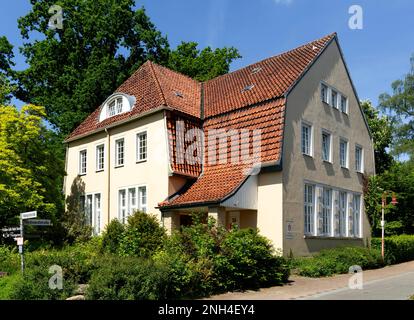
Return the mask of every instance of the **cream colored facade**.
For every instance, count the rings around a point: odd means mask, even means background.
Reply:
[[[72,183],[79,175],[79,152],[87,149],[87,167],[86,174],[79,176],[85,184],[84,195],[101,193],[101,216],[100,231],[111,220],[119,217],[119,190],[142,186],[146,186],[147,200],[147,212],[155,214],[161,219],[160,211],[156,208],[159,202],[163,201],[170,193],[181,187],[180,181],[173,183],[169,182],[170,170],[169,166],[167,132],[164,112],[160,111],[150,115],[69,143],[67,151],[67,175],[65,181],[65,192],[66,196],[70,195]],[[137,134],[147,132],[147,161],[137,161]],[[124,139],[124,165],[120,167],[115,166],[115,141],[119,139]],[[105,148],[104,170],[97,172],[96,147],[103,144]]]
[[[159,217],[160,221],[169,232],[179,227],[182,222],[182,217],[196,211],[204,212],[216,219],[220,225],[227,226],[235,222],[243,228],[258,228],[262,234],[271,240],[275,248],[281,250],[284,254],[307,255],[323,248],[345,245],[365,245],[370,237],[370,226],[362,206],[359,237],[318,236],[317,230],[313,236],[305,236],[304,227],[304,184],[311,184],[318,188],[326,187],[335,191],[345,191],[348,195],[359,194],[363,202],[363,174],[355,171],[355,144],[363,148],[363,166],[365,174],[371,175],[375,173],[373,146],[372,141],[338,45],[336,40],[331,42],[321,55],[290,91],[287,97],[282,160],[276,167],[263,169],[257,176],[252,176],[232,195],[218,204],[169,210],[162,213],[157,208],[159,203],[178,191],[188,180],[184,177],[172,175],[169,163],[168,136],[164,111],[160,111],[132,121],[68,143],[67,156],[67,176],[65,180],[65,194],[70,196],[72,183],[79,175],[79,159],[81,150],[87,150],[87,167],[86,174],[80,176],[85,185],[84,194],[101,194],[101,208],[100,231],[111,219],[119,218],[119,190],[127,190],[132,187],[145,186],[147,195],[147,212],[155,214]],[[347,114],[323,102],[320,93],[321,83],[327,84],[348,98],[348,110]],[[312,125],[312,156],[302,154],[301,145],[301,130],[303,122]],[[331,133],[331,162],[322,161],[321,152],[321,139],[322,129]],[[147,132],[147,161],[137,163],[137,135],[141,132]],[[115,143],[117,139],[124,139],[125,153],[125,164],[121,167],[115,167]],[[348,141],[348,169],[341,168],[339,161],[339,142],[341,138]],[[96,146],[105,145],[105,166],[103,171],[96,172]],[[332,211],[335,207],[335,199],[332,204]]]

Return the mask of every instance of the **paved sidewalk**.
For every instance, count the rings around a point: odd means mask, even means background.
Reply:
[[[323,295],[330,291],[341,289],[348,288],[348,281],[352,275],[345,274],[324,278],[309,278],[294,276],[290,276],[290,283],[280,287],[265,288],[258,291],[253,291],[229,293],[213,296],[207,299],[220,300],[281,300],[313,298],[318,299],[324,299]],[[395,282],[394,290],[398,290],[399,286],[397,278],[402,275],[412,276],[414,269],[414,261],[410,262],[374,270],[368,270],[363,272],[363,282],[367,285],[374,281],[387,280],[386,286],[391,286]],[[412,293],[414,296],[414,283],[411,283]],[[393,280],[390,278],[397,277]],[[402,282],[406,281],[404,278]]]

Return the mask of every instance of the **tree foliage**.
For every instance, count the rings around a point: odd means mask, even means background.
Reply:
[[[14,106],[0,106],[0,226],[15,222],[20,212],[31,210],[38,210],[40,216],[54,219],[58,211],[62,209],[62,202],[60,178],[63,174],[63,163],[50,146],[53,142],[52,133],[46,129],[42,122],[45,115],[44,108],[32,105],[25,106],[19,111]]]
[[[414,53],[410,60],[411,64],[411,70],[401,79],[397,80],[392,83],[392,94],[384,93],[380,95],[379,101],[381,109],[386,112],[391,116],[395,130],[394,138],[395,142],[393,150],[395,154],[408,154],[410,158],[414,161]]]
[[[361,106],[363,110],[365,115],[373,137],[374,143],[375,161],[376,171],[378,175],[383,172],[391,166],[393,162],[393,157],[389,153],[387,149],[389,148],[392,142],[392,126],[390,120],[385,116],[380,116],[379,111],[373,107],[370,101],[362,101]]]
[[[68,134],[88,115],[93,111],[124,81],[147,59],[169,67],[198,79],[205,80],[228,72],[230,63],[240,56],[235,48],[226,48],[213,50],[209,48],[199,51],[196,43],[183,43],[175,50],[171,50],[166,37],[160,33],[147,15],[144,8],[134,9],[135,0],[62,0],[57,3],[63,8],[63,28],[54,30],[49,28],[48,23],[52,15],[48,12],[50,7],[55,4],[56,0],[31,0],[32,8],[28,14],[20,18],[18,22],[21,34],[25,41],[21,51],[29,66],[26,70],[8,72],[18,85],[17,96],[21,100],[45,106],[49,122],[64,135]],[[11,47],[5,45],[5,53]]]

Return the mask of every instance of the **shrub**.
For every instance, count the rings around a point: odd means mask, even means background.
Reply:
[[[386,237],[384,246],[385,248],[385,263],[390,264],[400,263],[409,261],[414,260],[414,235],[402,235],[396,236]],[[377,250],[381,250],[381,238],[373,238],[371,242],[372,248],[376,248]]]
[[[104,251],[110,253],[115,254],[119,251],[120,243],[122,237],[125,230],[124,226],[119,220],[115,219],[113,219],[107,226],[102,236],[102,251]]]
[[[120,242],[119,253],[123,256],[127,256],[150,257],[155,251],[161,247],[166,235],[164,228],[161,227],[157,218],[153,215],[147,214],[143,212],[137,211],[128,218],[128,223]]]
[[[320,277],[329,276],[336,274],[348,273],[351,266],[357,265],[364,269],[372,269],[381,267],[383,265],[381,255],[379,251],[375,249],[371,249],[360,247],[343,247],[339,248],[322,250],[312,257],[298,258],[293,261],[293,266],[297,268],[299,275],[311,277]]]
[[[112,257],[101,261],[100,266],[93,273],[86,294],[86,299],[101,300],[147,300],[166,299],[167,288],[169,283],[168,272],[160,266],[155,264],[152,260],[133,257]]]
[[[18,276],[16,281],[12,283],[9,298],[17,300],[54,300],[65,299],[71,295],[75,287],[73,281],[64,275],[63,282],[63,290],[49,288],[49,279],[54,274],[50,274],[48,268],[38,266],[26,270],[24,276]]]
[[[0,246],[0,272],[14,273],[20,269],[20,259],[16,246],[11,247],[5,246]]]
[[[276,256],[269,240],[259,234],[257,230],[249,229],[245,230],[234,230],[228,233],[221,245],[220,253],[215,260],[215,272],[219,281],[218,285],[224,289],[229,290],[253,288],[259,288],[264,286],[277,285],[287,282],[290,271],[287,261],[282,256]]]
[[[21,275],[20,273],[16,273],[11,275],[0,277],[0,300],[7,300],[11,299],[11,296],[13,292],[15,283],[20,279]]]

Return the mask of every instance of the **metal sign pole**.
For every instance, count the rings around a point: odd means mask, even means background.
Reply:
[[[22,245],[19,245],[19,251],[21,258],[21,271],[23,275],[24,273],[25,266],[24,255],[24,246],[22,242]],[[23,220],[24,219],[20,218],[20,226],[21,236],[23,240],[24,238],[24,227]]]

